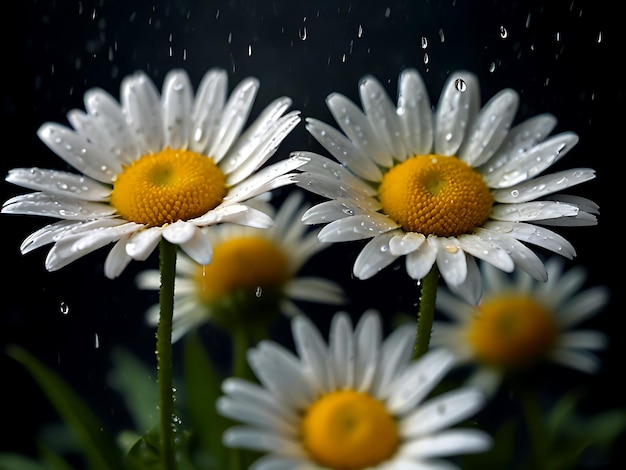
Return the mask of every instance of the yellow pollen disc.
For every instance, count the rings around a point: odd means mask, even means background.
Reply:
[[[124,219],[149,226],[160,226],[180,220],[188,220],[202,215],[220,204],[227,192],[225,176],[211,158],[186,150],[173,150],[168,147],[158,153],[145,155],[128,166],[124,170],[117,178],[114,184],[110,202]]]
[[[557,328],[550,313],[533,299],[522,295],[507,295],[485,301],[479,306],[479,310],[472,322],[468,331],[469,341],[473,348],[478,359],[489,365],[505,369],[528,366],[537,360],[545,357],[553,345],[557,332]]]
[[[239,289],[251,291],[279,288],[287,279],[289,274],[288,260],[283,251],[270,241],[264,238],[249,236],[251,237],[234,238],[214,246],[213,258],[210,264],[206,266],[198,266],[198,272],[196,276],[199,297],[208,302],[221,296],[228,295]]]
[[[302,421],[301,428],[303,443],[313,460],[322,466],[337,470],[358,470],[375,466],[393,456],[397,450],[399,441],[397,423],[381,402],[369,395],[351,390],[339,390],[323,396],[308,409]]]
[[[493,204],[493,198],[481,175],[476,172],[468,165],[456,157],[433,155],[417,155],[391,168],[384,176],[378,190],[378,195],[384,213],[390,216],[408,232],[417,232],[426,235],[434,234],[441,237],[456,236],[471,232],[488,218]]]

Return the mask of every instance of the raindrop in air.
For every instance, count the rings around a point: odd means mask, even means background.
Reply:
[[[508,30],[502,24],[500,27],[500,36],[502,39],[506,39],[508,36]]]
[[[64,301],[61,301],[60,305],[59,306],[59,310],[63,315],[67,315],[68,314],[70,309],[68,304]]]

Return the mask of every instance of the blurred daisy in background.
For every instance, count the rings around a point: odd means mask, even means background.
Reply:
[[[547,280],[546,270],[540,259],[526,244],[533,244],[571,259],[576,254],[570,242],[544,226],[595,225],[598,206],[587,199],[556,193],[595,178],[595,171],[587,168],[577,168],[541,175],[577,145],[578,137],[571,131],[549,136],[558,121],[548,113],[531,118],[511,128],[519,103],[518,93],[511,89],[501,90],[482,107],[478,80],[473,74],[462,71],[450,75],[433,114],[426,86],[416,70],[407,68],[399,77],[397,108],[375,77],[367,76],[358,83],[363,110],[339,92],[328,95],[327,104],[341,131],[314,118],[306,118],[307,130],[338,162],[311,152],[295,153],[310,158],[298,180],[300,187],[330,199],[311,208],[302,218],[308,224],[326,224],[318,235],[324,243],[371,239],[356,258],[353,271],[359,279],[368,279],[400,257],[405,256],[407,274],[416,281],[424,278],[435,266],[448,285],[471,302],[477,302],[481,291],[481,280],[475,258],[481,259],[506,272],[511,272],[517,265],[538,280]]]
[[[538,282],[521,270],[509,276],[486,262],[482,267],[485,283],[483,297],[478,305],[469,305],[446,290],[440,290],[437,297],[437,308],[453,322],[434,321],[431,345],[450,349],[455,354],[457,364],[469,365],[475,369],[469,382],[490,393],[495,391],[506,374],[527,370],[543,362],[551,362],[588,373],[596,373],[601,363],[595,352],[606,347],[607,337],[600,331],[572,329],[599,312],[609,301],[608,287],[600,286],[580,290],[588,277],[586,271],[580,266],[564,271],[563,258],[552,257],[546,263],[548,274],[548,282]]]
[[[298,275],[304,265],[315,255],[328,246],[317,239],[317,231],[301,222],[301,216],[310,205],[303,203],[302,191],[294,191],[288,194],[276,212],[269,203],[256,200],[250,202],[275,219],[275,225],[266,229],[261,229],[231,224],[224,224],[206,229],[206,234],[213,247],[213,259],[209,265],[202,266],[183,254],[179,257],[176,276],[172,340],[177,341],[188,331],[208,321],[213,322],[228,330],[265,328],[281,313],[291,316],[303,313],[297,303],[304,301],[338,305],[347,301],[341,286],[327,278]],[[147,270],[137,276],[137,286],[143,289],[160,290],[160,274],[158,270]],[[155,304],[147,313],[147,322],[156,326],[159,319],[159,305]]]
[[[292,318],[292,329],[297,355],[268,339],[249,351],[248,360],[260,384],[238,378],[228,378],[222,384],[224,395],[217,400],[218,413],[243,423],[225,430],[223,441],[226,446],[259,451],[264,454],[249,467],[254,470],[275,468],[341,469],[345,470],[407,468],[457,468],[452,463],[441,458],[485,451],[492,445],[490,436],[475,428],[450,428],[475,414],[483,406],[483,394],[474,388],[465,387],[431,397],[427,397],[453,364],[453,355],[442,349],[430,352],[417,361],[411,361],[414,333],[413,325],[400,326],[383,341],[381,321],[377,311],[365,311],[354,329],[347,313],[339,312],[332,318],[328,344],[313,323],[305,315]]]
[[[132,259],[145,260],[163,239],[180,246],[186,254],[200,264],[209,264],[212,254],[210,242],[199,228],[223,222],[229,222],[256,227],[269,227],[272,223],[268,215],[246,205],[246,201],[265,192],[292,183],[291,171],[305,162],[301,159],[290,158],[260,169],[275,152],[282,141],[300,121],[299,111],[284,112],[291,106],[291,98],[282,97],[269,104],[244,132],[244,127],[253,106],[259,84],[256,78],[243,79],[228,96],[226,71],[212,68],[204,76],[195,95],[187,73],[182,70],[171,70],[165,77],[161,96],[146,73],[139,72],[124,78],[121,85],[121,104],[99,87],[86,92],[84,98],[86,111],[72,109],[67,116],[72,128],[57,123],[44,123],[37,134],[48,147],[80,173],[34,168],[19,168],[9,171],[6,181],[35,191],[13,197],[3,204],[2,213],[32,215],[61,219],[31,234],[20,246],[23,254],[53,242],[44,264],[49,271],[54,271],[103,246],[116,242],[105,262],[105,275],[110,278],[116,278]]]

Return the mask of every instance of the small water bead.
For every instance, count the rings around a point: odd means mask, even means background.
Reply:
[[[457,78],[454,83],[456,90],[460,92],[464,92],[467,90],[467,86],[466,82],[462,79],[461,78]]]
[[[510,193],[512,197],[517,198],[519,195],[519,190],[512,190]]]
[[[458,252],[459,250],[459,248],[455,245],[444,245],[443,249],[449,253],[454,254]]]
[[[68,315],[70,310],[70,308],[68,304],[64,301],[61,301],[59,305],[59,309],[60,313],[64,315]]]

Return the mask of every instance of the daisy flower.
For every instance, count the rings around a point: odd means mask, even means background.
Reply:
[[[229,329],[265,325],[279,312],[291,316],[303,313],[296,303],[300,301],[317,302],[329,304],[341,304],[347,301],[341,287],[333,281],[318,277],[299,277],[298,273],[311,258],[327,246],[317,240],[317,232],[301,222],[302,213],[310,206],[303,203],[303,192],[295,191],[288,195],[276,213],[270,213],[276,224],[266,230],[232,224],[225,224],[205,229],[213,247],[213,260],[208,266],[202,266],[183,254],[179,259],[176,276],[172,340],[176,341],[190,330],[209,320]],[[160,273],[155,269],[138,274],[137,281],[139,287],[145,289],[160,290]],[[148,309],[147,319],[150,324],[157,325],[159,318],[159,304]]]
[[[485,290],[479,305],[469,305],[447,291],[438,292],[437,307],[453,322],[435,321],[431,345],[449,348],[455,355],[457,364],[468,364],[476,367],[471,382],[490,392],[495,390],[505,374],[529,368],[541,362],[551,362],[588,373],[596,372],[600,363],[594,352],[605,347],[607,339],[603,332],[584,330],[569,331],[574,327],[593,316],[607,304],[609,297],[608,287],[600,286],[581,290],[586,278],[586,271],[580,266],[564,272],[563,258],[553,257],[547,261],[548,281],[544,283],[537,282],[527,274],[519,271],[513,276],[502,272],[487,263],[482,266],[485,283]]]
[[[587,168],[578,168],[541,175],[571,150],[579,139],[572,131],[549,136],[557,119],[544,113],[511,127],[519,102],[518,94],[512,89],[501,90],[481,108],[479,82],[473,74],[461,71],[450,75],[433,114],[425,84],[416,70],[407,69],[399,77],[397,108],[374,77],[366,76],[360,81],[359,89],[363,110],[343,95],[334,92],[326,98],[329,109],[341,130],[313,118],[307,118],[307,130],[338,162],[312,152],[298,152],[311,158],[298,178],[301,187],[330,199],[311,208],[303,217],[306,224],[326,223],[319,235],[323,242],[334,242],[370,239],[356,259],[353,270],[356,277],[366,280],[404,255],[408,276],[420,281],[435,267],[449,286],[474,303],[480,297],[481,283],[476,257],[510,273],[517,265],[539,280],[546,281],[546,270],[540,259],[526,244],[533,244],[572,259],[576,252],[569,242],[545,226],[595,225],[598,206],[585,198],[554,193],[595,178],[595,171]]]
[[[72,128],[56,123],[44,123],[37,134],[47,146],[80,173],[36,168],[19,168],[11,170],[6,178],[8,182],[36,191],[14,197],[4,203],[1,213],[34,215],[61,219],[31,234],[21,245],[22,254],[53,242],[45,262],[48,271],[54,271],[103,246],[116,242],[105,260],[105,275],[110,278],[117,278],[132,259],[145,261],[163,238],[180,247],[199,264],[209,264],[212,254],[210,241],[200,228],[224,221],[257,227],[267,227],[273,222],[266,214],[246,205],[246,201],[265,192],[293,182],[290,172],[305,162],[300,158],[291,158],[258,170],[275,152],[282,141],[300,121],[299,111],[285,112],[292,103],[288,97],[278,98],[264,109],[253,123],[243,131],[260,84],[256,78],[243,79],[227,96],[227,73],[220,69],[211,69],[204,76],[195,95],[187,73],[181,70],[171,70],[165,78],[161,95],[146,73],[138,72],[122,80],[120,104],[104,90],[97,88],[87,91],[84,98],[86,111],[72,110],[67,116]]]
[[[223,443],[229,447],[252,449],[264,453],[250,468],[254,470],[277,469],[391,469],[456,468],[452,463],[440,458],[488,450],[491,444],[490,436],[478,429],[448,428],[472,416],[483,404],[483,393],[469,386],[425,399],[453,364],[453,356],[444,349],[430,352],[417,361],[410,361],[414,329],[407,325],[401,326],[383,341],[380,316],[374,311],[365,311],[353,331],[350,317],[341,311],[332,318],[328,345],[314,324],[306,316],[298,315],[291,320],[297,355],[272,341],[263,341],[249,351],[248,361],[261,384],[230,377],[222,383],[224,395],[217,400],[218,413],[243,423],[227,429],[223,435]]]

